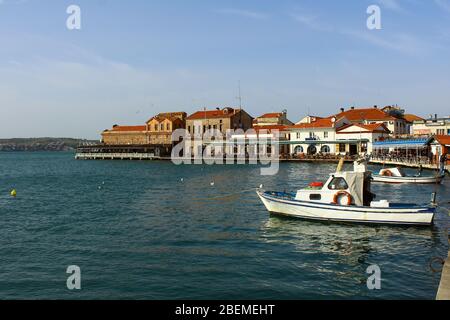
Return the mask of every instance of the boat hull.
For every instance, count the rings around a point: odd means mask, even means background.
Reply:
[[[431,225],[433,221],[435,210],[433,207],[421,207],[402,205],[397,205],[396,207],[382,208],[348,206],[300,201],[286,195],[279,193],[266,192],[258,190],[257,193],[267,210],[272,213],[309,220],[316,220],[342,222],[373,224],[412,225]]]
[[[411,184],[440,184],[445,176],[429,177],[400,177],[390,176],[372,175],[373,180],[374,182],[389,183],[400,184],[404,183]]]

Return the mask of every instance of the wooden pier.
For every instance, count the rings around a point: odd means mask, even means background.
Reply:
[[[436,300],[450,300],[450,251],[449,254],[442,271],[441,279],[439,287],[437,294]]]

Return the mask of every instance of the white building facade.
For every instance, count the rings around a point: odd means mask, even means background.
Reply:
[[[336,129],[342,127],[351,123],[344,117],[338,119],[334,117],[329,118],[323,118],[313,119],[316,121],[302,121],[295,125],[290,127],[290,153],[294,155],[300,155],[305,154],[310,155],[314,155],[318,153],[327,154],[333,154],[337,153],[336,146]]]

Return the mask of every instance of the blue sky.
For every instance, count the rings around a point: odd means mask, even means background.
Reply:
[[[450,0],[346,0],[287,1],[251,0],[230,1],[172,0],[159,1],[79,0],[0,0],[0,137],[61,136],[97,138],[102,130],[114,124],[141,124],[158,112],[183,110],[190,113],[198,109],[237,105],[238,82],[241,82],[244,108],[253,116],[286,108],[290,119],[296,121],[306,114],[326,115],[337,112],[340,107],[399,104],[410,112],[425,116],[431,113],[450,116]],[[66,8],[72,3],[81,7],[82,30],[69,31],[66,27]],[[382,30],[367,30],[367,6],[377,4],[381,7]]]

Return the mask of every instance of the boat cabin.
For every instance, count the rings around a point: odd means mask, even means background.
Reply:
[[[345,171],[333,173],[325,183],[315,182],[310,184],[307,188],[298,190],[295,200],[323,203],[329,204],[331,203],[341,205],[370,206],[375,196],[371,191],[371,173],[367,170],[366,165],[355,162],[355,166],[354,171]]]

